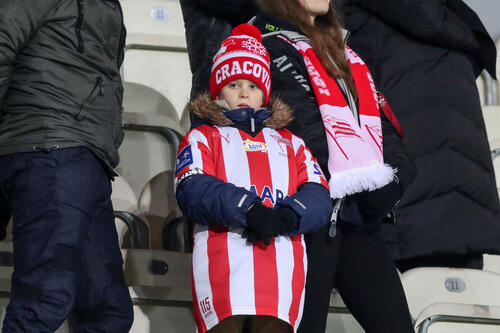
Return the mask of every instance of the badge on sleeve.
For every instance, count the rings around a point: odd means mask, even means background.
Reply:
[[[191,145],[188,145],[178,154],[176,163],[177,165],[176,170],[176,174],[187,166],[193,164],[193,157],[192,152]]]

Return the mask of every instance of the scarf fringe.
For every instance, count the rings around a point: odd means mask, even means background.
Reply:
[[[330,179],[329,184],[331,197],[335,199],[341,198],[345,196],[366,191],[372,191],[380,188],[386,185],[395,179],[397,170],[386,164],[379,163],[371,166],[347,170],[333,174]]]

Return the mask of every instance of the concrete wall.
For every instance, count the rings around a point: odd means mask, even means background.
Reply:
[[[482,20],[492,37],[496,40],[500,38],[500,0],[464,0],[471,8],[475,10]]]

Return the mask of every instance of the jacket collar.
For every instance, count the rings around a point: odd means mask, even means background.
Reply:
[[[295,25],[279,18],[273,16],[265,12],[261,12],[251,20],[251,23],[257,27],[263,34],[267,33],[280,31],[284,30],[293,31],[297,32],[302,33],[299,28]]]
[[[218,101],[213,101],[208,94],[203,94],[188,104],[188,108],[193,115],[205,121],[205,123],[218,126],[230,126],[249,125],[252,121],[257,125],[278,129],[286,127],[293,119],[292,112],[288,105],[278,98],[272,96],[268,104],[268,108],[263,108],[255,111],[251,108],[243,108],[230,110],[226,103],[222,103]]]

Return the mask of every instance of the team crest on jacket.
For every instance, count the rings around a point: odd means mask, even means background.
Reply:
[[[262,142],[253,141],[249,139],[245,139],[247,140],[243,141],[244,145],[244,150],[248,152],[260,152],[267,153],[267,144]]]

